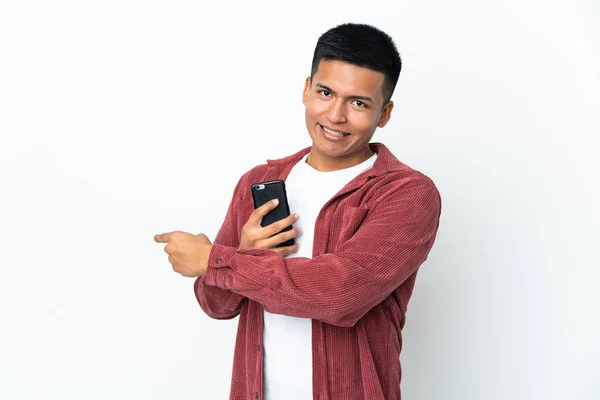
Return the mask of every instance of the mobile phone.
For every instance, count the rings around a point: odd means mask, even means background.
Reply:
[[[271,180],[273,181],[260,182],[252,184],[251,189],[255,209],[274,199],[278,199],[279,203],[277,207],[266,214],[262,219],[261,226],[265,227],[290,215],[290,213],[284,181],[282,180]],[[289,246],[294,244],[294,240],[293,238],[281,243],[277,247]],[[288,226],[279,233],[291,230],[293,226]]]

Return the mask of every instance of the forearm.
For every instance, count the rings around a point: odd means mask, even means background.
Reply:
[[[433,241],[396,254],[368,255],[354,253],[326,254],[312,259],[302,258],[291,258],[285,259],[275,252],[260,250],[239,250],[218,246],[213,251],[206,277],[206,284],[229,290],[260,303],[269,312],[299,317],[316,319],[331,324],[341,326],[351,326],[374,306],[380,303],[394,290],[414,273],[425,259]]]

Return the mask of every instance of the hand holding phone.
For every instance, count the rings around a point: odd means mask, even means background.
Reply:
[[[261,224],[262,228],[268,226],[277,221],[284,219],[290,215],[290,213],[284,181],[280,180],[275,180],[271,181],[255,183],[251,187],[252,195],[255,209],[260,207],[273,199],[278,199],[279,203],[277,207],[268,212],[262,219]],[[293,238],[292,238],[277,245],[277,247],[292,246],[295,242]],[[277,233],[286,232],[292,229],[292,225],[286,227],[281,231]]]

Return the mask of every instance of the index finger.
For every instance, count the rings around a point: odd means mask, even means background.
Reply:
[[[260,225],[263,218],[268,212],[276,208],[279,203],[279,199],[274,199],[267,202],[254,210],[249,219],[249,222],[254,225]]]
[[[170,233],[161,233],[163,234],[158,234],[154,236],[154,238],[155,242],[160,243],[168,243],[169,239]]]

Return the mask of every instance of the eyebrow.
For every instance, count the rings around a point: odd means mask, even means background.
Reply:
[[[351,95],[353,96],[349,96],[349,98],[368,102],[375,104],[375,103],[371,97],[365,96]],[[323,89],[326,90],[335,95],[336,93],[335,91],[325,85],[324,85],[320,83],[315,83],[315,86]]]

